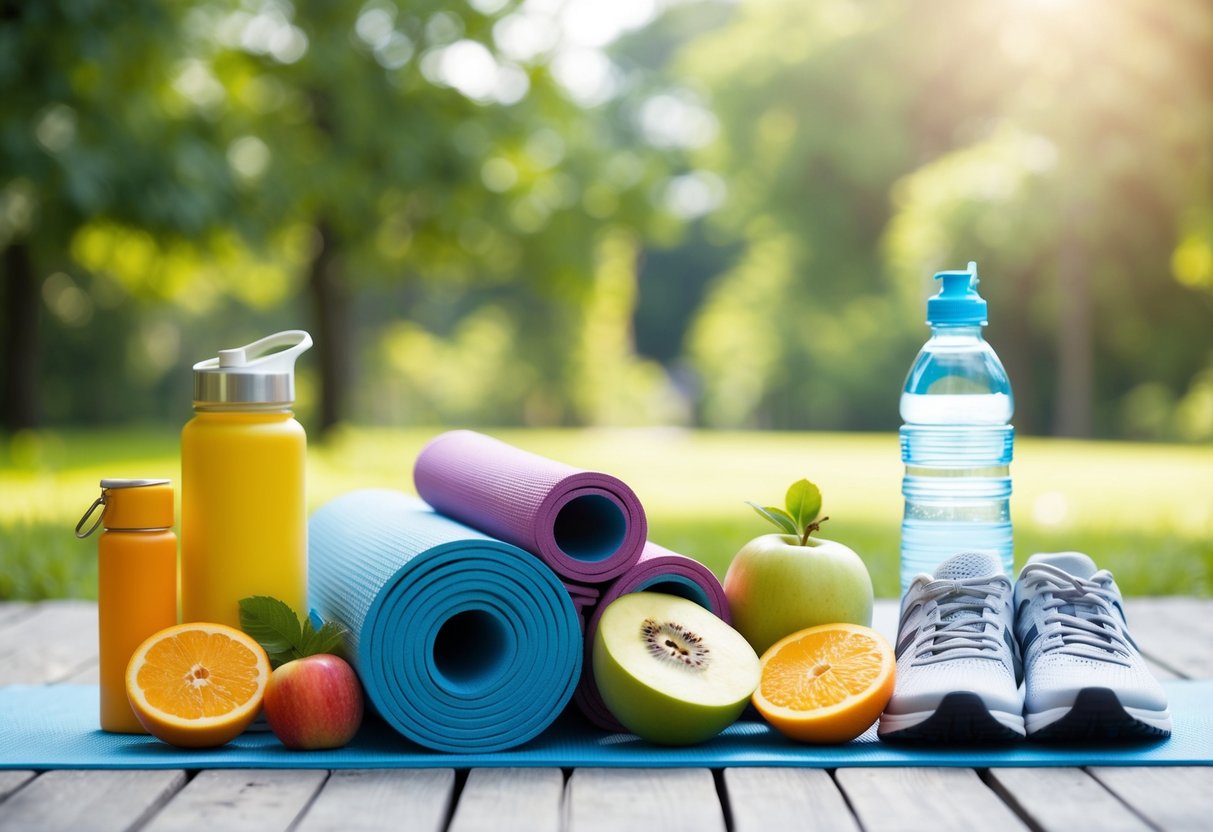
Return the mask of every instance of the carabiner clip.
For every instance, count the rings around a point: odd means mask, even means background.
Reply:
[[[79,539],[84,539],[94,533],[101,524],[104,518],[104,508],[106,505],[106,493],[103,488],[101,494],[88,509],[77,524],[75,528],[75,536]],[[99,506],[103,507],[92,526],[86,531],[82,533],[81,529]]]

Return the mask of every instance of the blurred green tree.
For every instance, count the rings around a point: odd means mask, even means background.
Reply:
[[[590,31],[593,49],[567,39],[564,11],[502,0],[332,3],[307,0],[214,0],[183,7],[160,0],[117,12],[92,2],[15,8],[5,16],[0,67],[13,107],[6,107],[0,246],[7,266],[6,401],[15,407],[9,427],[32,423],[36,396],[39,290],[59,323],[74,299],[135,292],[186,312],[147,336],[172,334],[172,347],[149,359],[159,373],[176,360],[198,321],[220,322],[227,338],[261,333],[234,333],[233,300],[280,322],[280,309],[298,310],[300,289],[312,314],[319,373],[318,427],[329,428],[346,414],[363,366],[404,375],[403,394],[426,403],[412,418],[558,422],[596,420],[594,399],[572,394],[587,366],[638,364],[629,336],[635,293],[620,295],[629,306],[598,322],[586,317],[601,282],[595,277],[605,241],[678,225],[650,196],[669,175],[668,152],[644,146],[620,96],[621,74],[600,49],[610,40]],[[459,382],[401,350],[446,341],[466,327],[499,337],[490,362],[482,339],[465,341]],[[363,413],[381,413],[376,397],[390,387],[380,381],[358,391]],[[86,334],[113,331],[125,305],[88,325]],[[661,388],[665,379],[648,372],[645,383]]]
[[[964,261],[964,251],[982,251],[994,327],[992,332],[1017,384],[1018,423],[1068,437],[1134,433],[1129,413],[1135,389],[1162,387],[1175,399],[1213,359],[1213,294],[1197,285],[1212,279],[1174,271],[1172,254],[1183,239],[1202,239],[1191,220],[1213,195],[1213,11],[1207,3],[1185,0],[1162,5],[1136,0],[1098,6],[1075,0],[1056,4],[955,4],[943,11],[952,22],[946,39],[937,29],[919,33],[927,50],[946,50],[950,42],[990,44],[989,48],[963,72],[939,73],[931,87],[970,115],[958,123],[947,113],[924,113],[956,149],[942,154],[893,188],[897,212],[887,242],[895,276],[908,283],[935,263]],[[986,114],[984,124],[971,122],[973,113]],[[1174,437],[1166,427],[1153,435]]]
[[[674,74],[699,80],[722,126],[720,140],[705,148],[698,162],[718,173],[730,192],[723,208],[710,218],[719,235],[743,242],[744,254],[715,282],[693,326],[688,349],[704,381],[703,418],[710,424],[794,427],[888,427],[896,423],[896,391],[918,341],[931,272],[977,259],[991,300],[991,339],[1009,364],[1020,406],[1017,422],[1030,431],[1112,436],[1126,430],[1136,400],[1160,394],[1173,402],[1190,387],[1189,423],[1208,398],[1202,373],[1213,353],[1208,209],[1213,175],[1208,135],[1213,135],[1213,9],[1195,0],[1162,5],[1136,0],[1107,5],[1088,2],[854,3],[825,1],[811,5],[783,2],[744,4],[726,26],[691,43],[672,65]]]
[[[702,381],[701,418],[710,425],[795,428],[885,429],[895,421],[896,392],[913,352],[912,323],[886,281],[879,244],[890,215],[888,185],[913,169],[922,157],[908,124],[919,72],[907,58],[901,17],[913,16],[894,2],[854,4],[829,0],[818,3],[771,2],[741,5],[729,24],[694,41],[675,60],[674,73],[698,80],[721,125],[719,140],[705,147],[696,160],[727,183],[727,200],[708,220],[718,238],[738,240],[744,251],[715,281],[691,329],[686,347]]]
[[[647,190],[665,174],[661,154],[635,154],[631,128],[610,119],[609,95],[589,84],[579,101],[559,79],[559,61],[567,61],[553,16],[528,13],[520,4],[482,0],[463,8],[444,2],[265,0],[251,3],[198,5],[185,18],[194,56],[223,93],[217,105],[250,216],[262,224],[263,238],[285,231],[307,242],[306,279],[320,364],[320,428],[333,427],[346,413],[359,348],[352,303],[360,287],[420,284],[448,305],[444,314],[429,303],[430,320],[405,325],[390,342],[397,370],[415,366],[401,351],[451,333],[473,309],[469,298],[490,299],[504,308],[509,326],[505,345],[530,360],[526,399],[565,402],[570,369],[556,344],[576,342],[583,327],[580,311],[593,291],[596,239],[616,226],[642,231],[655,220]],[[418,293],[393,293],[396,301],[426,308]],[[404,308],[394,310],[395,319],[416,317]],[[511,283],[510,298],[492,290]]]
[[[177,86],[179,6],[151,0],[114,4],[92,0],[50,0],[38,3],[0,2],[0,223],[0,264],[3,282],[0,311],[0,427],[11,431],[34,426],[39,420],[39,381],[42,371],[40,327],[44,296],[68,318],[81,315],[87,301],[76,281],[82,271],[70,248],[75,235],[92,222],[140,229],[147,239],[170,245],[174,241],[199,241],[234,219],[235,190],[214,124],[185,106]]]

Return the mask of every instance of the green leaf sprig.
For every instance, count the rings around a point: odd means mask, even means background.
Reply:
[[[293,660],[321,653],[336,653],[343,641],[345,630],[332,622],[327,622],[317,631],[308,617],[301,620],[286,602],[270,596],[252,596],[239,600],[241,628],[265,649],[274,668]]]
[[[818,531],[828,517],[819,517],[822,505],[821,492],[815,484],[805,478],[795,482],[788,488],[785,498],[786,509],[770,506],[761,506],[753,502],[746,501],[760,515],[788,534],[797,537],[800,545],[805,546],[812,533]]]

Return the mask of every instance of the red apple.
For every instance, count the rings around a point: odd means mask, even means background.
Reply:
[[[285,663],[272,672],[263,701],[264,712],[271,729],[287,748],[299,750],[333,749],[344,746],[353,738],[361,723],[364,708],[362,690],[356,674],[347,662],[337,656],[325,653],[308,656]]]

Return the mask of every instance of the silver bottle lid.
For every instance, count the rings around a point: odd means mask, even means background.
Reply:
[[[217,357],[204,360],[194,365],[194,403],[197,408],[220,407],[227,405],[255,405],[289,407],[294,401],[294,365],[298,356],[312,346],[311,336],[303,330],[289,330],[272,335],[239,348],[220,350]]]

